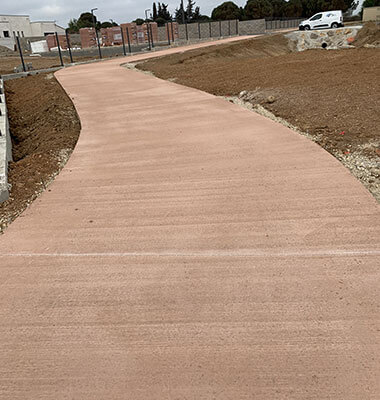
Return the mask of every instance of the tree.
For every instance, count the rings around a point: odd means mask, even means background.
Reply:
[[[143,25],[145,21],[143,19],[139,18],[135,19],[137,20],[131,21],[137,24],[138,25]]]
[[[178,9],[175,10],[175,18],[178,23],[184,23],[186,20],[186,14],[184,9],[183,0],[182,0]]]
[[[240,9],[239,8],[236,4],[231,1],[228,1],[223,3],[217,7],[212,11],[211,18],[214,20],[227,20],[240,19],[241,15]]]
[[[106,28],[118,26],[118,24],[114,22],[110,23],[112,22],[104,21],[106,22],[102,22],[100,25],[101,28]]]
[[[78,30],[77,24],[78,20],[76,19],[70,19],[69,23],[68,24],[68,33],[77,33],[79,29]]]
[[[69,21],[68,28],[69,33],[78,33],[80,28],[93,27],[94,25],[92,13],[88,12],[84,12],[86,13],[82,13],[78,19],[72,19]],[[97,20],[96,16],[94,16],[95,25],[98,30],[100,28],[100,24]]]
[[[326,0],[320,0],[317,2],[320,9],[318,10],[321,11],[337,10],[341,10],[344,12],[346,11],[354,5],[354,1],[352,0],[330,0],[332,1]]]
[[[153,21],[157,21],[156,20],[158,16],[156,3],[154,1],[153,4]]]
[[[288,3],[284,0],[271,0],[271,2],[273,9],[273,15],[271,15],[275,18],[280,18],[284,16],[285,14],[285,9]]]
[[[289,1],[286,5],[284,11],[284,16],[291,18],[298,18],[303,16],[303,9],[301,0],[289,0]]]
[[[163,19],[166,21],[171,21],[172,19],[172,17],[169,11],[168,10],[168,5],[164,3],[158,3],[158,17]]]
[[[197,6],[194,11],[192,15],[190,20],[193,21],[197,21],[201,18],[200,7]]]
[[[273,13],[273,9],[272,5],[269,0],[248,0],[246,4],[245,9],[246,16],[250,19],[255,19],[259,18],[272,17]]]
[[[175,18],[178,23],[189,22],[193,22],[204,18],[202,16],[200,11],[200,7],[194,7],[196,3],[192,0],[188,0],[187,4],[186,9],[184,9],[183,0],[181,0],[180,6],[175,11]]]
[[[366,7],[373,7],[380,6],[380,0],[365,0],[363,4],[363,8]]]
[[[196,2],[192,0],[188,0],[188,3],[186,8],[186,12],[187,20],[189,20],[193,19],[194,9],[195,3]]]
[[[164,19],[160,17],[158,17],[155,22],[159,25],[157,26],[163,26],[165,25],[167,21]]]

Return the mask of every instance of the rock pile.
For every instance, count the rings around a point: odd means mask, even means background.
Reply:
[[[285,36],[289,39],[289,44],[293,51],[303,51],[309,49],[314,49],[321,48],[330,49],[351,48],[356,36],[362,27],[360,26],[353,26],[355,27],[308,31],[299,31],[291,32]]]

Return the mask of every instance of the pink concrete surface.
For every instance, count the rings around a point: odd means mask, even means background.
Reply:
[[[81,136],[71,159],[53,184],[0,238],[0,399],[148,399],[371,400],[380,399],[379,316],[380,239],[379,204],[339,162],[315,144],[279,124],[214,96],[120,67],[120,59],[61,70],[56,75],[76,106],[82,122]],[[138,55],[125,61],[137,60],[152,55]],[[159,54],[184,51],[178,47]]]

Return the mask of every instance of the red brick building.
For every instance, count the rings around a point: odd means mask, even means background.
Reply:
[[[46,40],[49,50],[50,50],[53,48],[57,48],[58,46],[57,39],[56,41],[56,36],[52,34],[46,36]],[[58,35],[59,44],[61,49],[65,50],[68,48],[66,36],[64,35]]]
[[[81,43],[82,48],[88,48],[97,46],[96,34],[94,28],[82,28],[79,30]]]
[[[122,43],[121,28],[118,26],[115,27],[103,28],[100,31],[102,42],[101,40],[102,46],[106,46],[121,45]],[[125,42],[126,40],[126,36],[124,36]]]
[[[178,39],[179,39],[179,27],[177,22],[170,22],[165,25],[166,37],[168,37],[168,32],[169,34],[170,41],[174,41]]]
[[[140,25],[136,25],[135,23],[125,23],[120,25],[123,31],[126,42],[127,42],[127,31],[128,33],[131,44],[140,44],[148,42],[148,25],[150,29],[149,34],[151,34],[154,42],[158,42],[158,27],[157,23],[152,23]]]

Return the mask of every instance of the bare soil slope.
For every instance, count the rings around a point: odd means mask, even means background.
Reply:
[[[356,47],[362,47],[366,45],[375,46],[380,46],[380,25],[378,25],[374,22],[369,22],[360,30],[353,43]]]
[[[286,40],[281,34],[247,41],[150,60],[137,66],[143,70],[151,71],[160,78],[173,80],[178,83],[196,88],[220,96],[236,96],[245,89],[251,94],[251,103],[263,105],[277,116],[281,117],[309,134],[322,146],[344,162],[378,199],[380,199],[379,173],[380,151],[380,49],[364,48],[337,51],[327,50],[311,50],[300,53],[292,53],[288,50]]]
[[[71,153],[77,141],[80,130],[80,123],[73,104],[52,74],[44,74],[5,82],[6,95],[13,149],[13,162],[9,164],[9,182],[11,186],[10,198],[7,202],[0,204],[0,233],[13,220],[41,193],[62,167]]]

